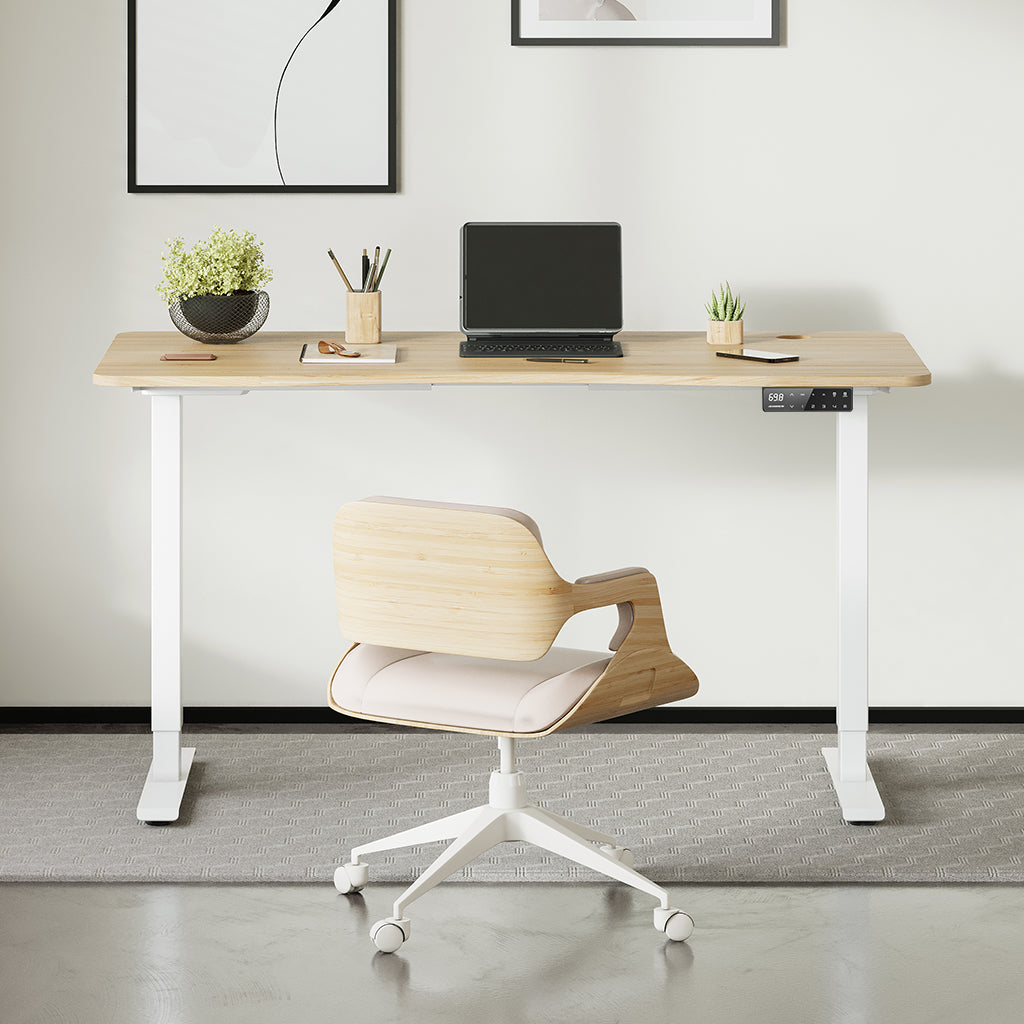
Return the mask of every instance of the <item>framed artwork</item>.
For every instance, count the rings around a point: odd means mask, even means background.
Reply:
[[[396,192],[396,0],[155,0],[128,0],[128,192]]]
[[[779,45],[779,0],[512,0],[512,45]]]

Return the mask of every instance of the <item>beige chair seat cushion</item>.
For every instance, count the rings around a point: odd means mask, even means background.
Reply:
[[[608,665],[610,656],[567,648],[552,648],[540,659],[527,662],[513,662],[360,644],[351,649],[337,669],[331,683],[331,699],[343,712],[398,720],[498,732],[532,733],[548,728],[574,706]]]

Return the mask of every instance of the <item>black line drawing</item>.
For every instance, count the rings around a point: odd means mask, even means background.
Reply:
[[[279,80],[275,97],[273,126],[274,130],[274,149],[278,172],[282,185],[287,185],[281,166],[278,145],[278,108],[281,89],[285,75],[291,62],[302,43],[306,38],[331,12],[338,4],[340,0],[331,0],[324,12],[302,36],[296,44],[284,66]]]

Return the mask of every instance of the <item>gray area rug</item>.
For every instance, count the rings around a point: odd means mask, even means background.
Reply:
[[[635,851],[637,868],[661,883],[1024,882],[1024,736],[1018,733],[871,733],[870,762],[889,815],[879,826],[855,827],[842,822],[819,749],[835,741],[830,732],[577,732],[519,743],[518,755],[535,803],[617,836]],[[193,733],[187,742],[198,750],[179,822],[151,828],[135,820],[135,806],[148,765],[150,742],[146,735],[0,735],[0,880],[69,881],[328,882],[353,845],[486,801],[487,779],[497,760],[496,743],[487,737],[422,732],[252,734]],[[595,880],[600,876],[522,844],[504,844],[453,877],[464,880]],[[432,860],[439,846],[368,857],[373,881],[408,882]]]

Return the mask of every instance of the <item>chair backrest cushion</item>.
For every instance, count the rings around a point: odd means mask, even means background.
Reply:
[[[553,570],[544,552],[536,525],[523,514],[507,509],[374,497],[342,506],[335,519],[333,541],[336,589],[340,624],[346,638],[354,642],[488,658],[527,661],[542,657],[573,610],[572,587]]]

